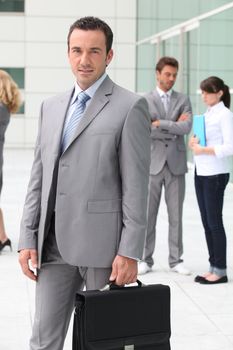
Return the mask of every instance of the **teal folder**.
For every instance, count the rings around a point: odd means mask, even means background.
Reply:
[[[205,124],[205,120],[204,115],[194,115],[193,118],[193,133],[199,140],[199,144],[202,146],[206,146],[206,141]]]

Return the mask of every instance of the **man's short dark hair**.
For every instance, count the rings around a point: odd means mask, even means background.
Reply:
[[[161,72],[163,68],[167,65],[177,68],[178,71],[179,65],[179,64],[177,60],[176,59],[172,57],[164,56],[165,57],[160,58],[156,65],[156,71],[157,71]]]
[[[68,36],[67,39],[68,48],[69,50],[69,45],[70,37],[72,33],[75,29],[86,30],[86,31],[91,30],[98,30],[103,32],[105,36],[106,42],[106,49],[107,53],[109,52],[112,46],[113,38],[113,33],[111,29],[108,25],[107,23],[96,17],[92,17],[90,16],[88,17],[84,17],[79,19],[72,24],[69,30]]]

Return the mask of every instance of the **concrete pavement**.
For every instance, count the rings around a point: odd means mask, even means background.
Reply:
[[[232,211],[233,197],[233,184],[228,185],[225,196],[224,215],[225,226],[228,238],[228,274],[229,284],[207,286],[194,283],[193,279],[195,275],[206,270],[208,266],[206,245],[194,191],[192,170],[186,177],[186,195],[184,209],[184,257],[185,265],[194,273],[190,276],[181,276],[169,270],[167,260],[168,253],[167,240],[167,217],[165,204],[162,199],[158,222],[158,235],[155,256],[155,266],[153,271],[141,277],[143,283],[162,283],[171,286],[171,323],[172,327],[171,350],[233,350],[233,344],[233,219]],[[33,156],[33,152],[26,150],[6,150],[4,156],[4,182],[1,200],[1,206],[4,212],[7,232],[13,243],[13,253],[6,249],[0,256],[0,350],[27,350],[34,310],[34,283],[22,275],[17,260],[17,245],[20,219]],[[64,350],[71,350],[71,327],[70,327]]]

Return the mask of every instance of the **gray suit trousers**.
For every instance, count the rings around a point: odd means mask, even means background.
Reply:
[[[30,341],[30,350],[62,350],[74,306],[76,291],[83,289],[85,285],[87,289],[99,289],[108,283],[111,272],[111,268],[92,268],[71,266],[63,260],[57,248],[56,240],[53,228],[51,229],[45,243],[43,254],[43,262],[38,274],[38,280],[36,284],[36,304],[34,321],[31,340]]]
[[[165,201],[167,206],[169,225],[169,235],[168,239],[169,247],[169,256],[168,261],[171,268],[175,266],[182,261],[181,257],[183,253],[182,230],[182,215],[185,190],[185,175],[172,175],[166,163],[161,172],[156,175],[150,175],[148,206],[148,220],[147,233],[144,252],[144,259],[150,267],[154,264],[153,255],[155,246],[156,234],[156,225],[163,185],[164,189]]]

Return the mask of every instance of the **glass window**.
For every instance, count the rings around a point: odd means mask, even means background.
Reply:
[[[23,98],[23,92],[25,84],[25,72],[24,68],[12,68],[0,67],[0,69],[1,69],[7,72],[14,80],[17,84],[20,90],[22,90],[22,100]],[[24,114],[24,102],[23,102],[17,114]]]
[[[0,0],[0,12],[24,12],[24,0],[13,0],[15,1],[7,0]]]
[[[203,103],[199,91],[198,93],[200,82],[204,79],[211,75],[220,76],[232,90],[233,86],[233,71],[232,67],[233,57],[232,43],[233,21],[233,7],[227,10],[219,13],[200,21],[200,26],[193,30],[184,34],[183,38],[176,36],[167,39],[158,45],[152,45],[148,42],[137,46],[137,68],[136,91],[140,92],[147,92],[154,89],[155,81],[154,67],[157,59],[164,55],[175,56],[181,64],[175,89],[182,91],[190,96],[194,114],[201,114],[207,109]],[[137,0],[137,41],[142,40],[184,21],[229,3],[229,0],[213,0],[209,1],[197,0],[188,2],[187,0]],[[231,175],[231,180],[233,183],[233,158],[232,156]],[[188,149],[189,159],[192,160],[191,153]]]

